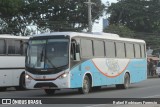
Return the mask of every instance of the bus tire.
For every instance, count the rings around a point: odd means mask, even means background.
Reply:
[[[7,87],[0,87],[0,91],[3,92],[1,91],[6,91]]]
[[[25,73],[22,73],[20,77],[19,84],[19,86],[15,87],[17,91],[18,90],[25,90],[26,89],[25,84]]]
[[[117,83],[116,88],[121,89],[128,89],[130,84],[130,77],[128,73],[126,73],[124,77],[124,84],[118,84]]]
[[[54,95],[55,93],[55,89],[44,89],[45,93],[48,95]]]
[[[89,77],[90,76],[85,75],[83,82],[83,84],[82,88],[79,88],[79,92],[82,94],[88,94],[90,92],[91,88],[91,81]]]

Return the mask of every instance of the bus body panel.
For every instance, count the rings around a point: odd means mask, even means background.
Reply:
[[[16,36],[15,36],[7,34],[1,34],[0,37],[1,44],[0,55],[0,62],[1,60],[0,67],[0,87],[6,87],[19,86],[20,84],[20,77],[23,72],[24,72],[25,68],[25,50],[26,46],[25,42],[27,42],[29,38],[30,37]]]
[[[57,85],[58,89],[63,88],[78,88],[82,87],[82,84],[84,76],[88,73],[91,74],[92,80],[92,87],[97,86],[109,85],[118,84],[123,84],[124,82],[124,76],[126,72],[128,72],[130,76],[130,83],[134,83],[142,81],[146,79],[147,78],[146,71],[147,68],[145,67],[146,61],[145,59],[116,59],[116,60],[118,63],[118,65],[112,64],[113,68],[109,68],[115,71],[109,71],[107,67],[103,66],[99,67],[95,66],[96,64],[105,65],[108,60],[115,62],[115,59],[106,59],[98,58],[96,59],[89,60],[82,62],[82,63],[75,66],[70,70],[66,78],[61,79],[60,77],[52,81],[37,81],[33,80],[31,81],[26,79],[26,85],[28,89],[34,89],[34,86],[36,83],[51,82]],[[28,73],[28,75],[32,76],[32,78],[37,79],[35,78],[43,79],[43,76],[44,76],[49,79],[50,78],[55,78],[62,74],[62,71],[61,73],[50,75],[40,75],[39,76]],[[120,71],[121,72],[117,73],[119,75],[116,75],[116,69]],[[106,73],[103,73],[102,71],[103,69]],[[107,73],[110,74],[111,75],[106,75]],[[96,62],[95,60],[97,60],[97,64]],[[123,63],[126,62],[125,64]]]
[[[26,76],[27,75],[31,78],[27,79],[29,78],[25,78],[26,82],[26,88],[29,89],[35,89],[35,85],[38,83],[52,83],[56,85],[58,87],[40,87],[43,88],[53,88],[57,89],[64,88],[70,88],[70,82],[69,84],[70,80],[70,76],[69,72],[67,72],[68,70],[55,74],[45,75],[46,74],[42,75],[35,75],[28,72],[26,72]],[[60,77],[64,74],[66,73],[68,75],[64,78]],[[40,81],[35,80],[37,79]],[[45,76],[45,80],[44,78]]]
[[[44,74],[46,75],[30,73],[31,72],[26,70],[26,88],[31,89],[35,89],[35,85],[41,83],[52,83],[56,85],[58,87],[44,87],[46,86],[39,87],[42,88],[48,89],[75,88],[82,88],[85,75],[87,74],[91,75],[92,87],[97,86],[124,84],[124,79],[125,73],[128,73],[130,77],[130,83],[134,83],[142,81],[146,79],[147,77],[147,64],[145,50],[146,52],[145,46],[146,48],[145,41],[136,39],[131,39],[118,37],[111,34],[101,35],[96,35],[81,33],[72,33],[61,32],[57,33],[41,34],[36,37],[31,38],[31,40],[36,40],[36,38],[42,39],[43,40],[52,38],[53,39],[55,35],[55,39],[56,39],[58,35],[59,37],[64,35],[70,38],[69,47],[69,57],[68,55],[69,61],[69,67],[65,70],[55,74]],[[102,48],[104,54],[100,57],[95,55],[94,49],[94,40],[96,41],[95,45],[99,40],[103,46]],[[115,53],[113,54],[116,56],[107,56],[107,49],[105,49],[111,46],[106,47],[106,43],[113,42],[113,48]],[[122,44],[124,48],[123,53],[124,51],[124,56],[118,56],[117,49],[122,49],[116,46],[120,45],[115,43],[120,43]],[[91,46],[84,51],[83,49],[88,46],[85,45],[83,46],[80,45],[87,39],[90,42]],[[77,56],[70,55],[73,53],[78,50],[75,47],[79,47],[79,53],[74,53],[79,56],[78,61],[73,59]],[[85,53],[88,52],[89,49],[91,52],[90,56],[85,56],[84,52]],[[132,46],[133,50],[129,53],[127,53],[127,49],[130,49],[130,46]],[[63,78],[62,79],[63,73],[66,73],[67,71],[67,76]],[[46,80],[50,78],[56,78],[53,80]],[[73,52],[72,53],[72,48],[73,46],[75,48]],[[74,39],[74,44],[72,44],[72,39]],[[43,69],[41,70],[46,69],[47,72],[47,68],[41,68]],[[38,78],[43,80],[35,80],[38,79]],[[130,55],[131,52],[134,55]],[[77,40],[77,44],[75,43]],[[40,69],[39,72],[41,72]],[[120,51],[119,54],[121,53]]]
[[[126,72],[128,72],[130,76],[130,83],[134,83],[139,82],[146,79],[147,77],[146,73],[146,69],[147,69],[145,65],[146,65],[146,60],[144,59],[109,59],[105,59],[99,58],[99,59],[88,60],[80,64],[75,67],[70,71],[72,76],[70,82],[71,88],[78,88],[82,87],[82,84],[83,78],[86,72],[90,73],[92,76],[92,86],[112,85],[115,84],[123,84],[124,82],[124,76]],[[111,61],[110,64],[113,64],[107,67],[107,63],[108,61]],[[97,60],[97,62],[95,61]],[[118,62],[115,62],[116,61]],[[108,68],[109,67],[111,68]]]
[[[23,56],[0,56],[0,59],[2,63],[0,65],[0,78],[2,81],[0,83],[0,87],[9,86],[17,86],[19,85],[20,77],[22,73],[23,71],[24,73],[25,63],[25,57]]]

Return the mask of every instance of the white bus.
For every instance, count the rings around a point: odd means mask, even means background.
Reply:
[[[147,70],[146,49],[146,45],[144,40],[132,39],[126,38],[122,38],[115,34],[106,33],[100,34],[93,34],[70,32],[54,32],[52,33],[35,35],[29,39],[26,58],[26,88],[31,89],[37,89],[42,88],[48,94],[54,94],[55,90],[66,88],[77,88],[82,93],[88,93],[92,89],[97,89],[102,86],[115,84],[117,88],[121,88],[125,89],[129,87],[129,84],[139,82],[143,80],[147,79]]]
[[[24,71],[25,67],[25,57],[26,45],[27,47],[26,42],[28,42],[29,37],[13,36],[14,35],[4,34],[0,34],[0,91],[5,91],[7,87],[15,87],[17,89],[24,89],[25,87],[25,83],[24,79],[25,75]]]

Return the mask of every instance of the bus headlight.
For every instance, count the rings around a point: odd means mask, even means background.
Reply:
[[[67,74],[63,74],[62,76],[63,78],[67,77]]]
[[[26,79],[31,80],[33,79],[28,75],[26,73],[25,77]]]
[[[68,74],[69,73],[65,73],[59,77],[62,78],[60,79],[66,78]]]

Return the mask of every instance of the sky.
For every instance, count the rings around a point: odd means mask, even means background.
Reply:
[[[96,20],[96,21],[93,25],[92,31],[95,32],[102,32],[103,27],[102,29],[103,25],[102,24],[102,19],[107,17],[104,16],[100,18],[98,19],[100,20]],[[117,1],[118,0],[102,0],[102,1],[105,5],[107,1],[109,1],[109,3],[116,3]]]
[[[104,3],[106,3],[108,1],[111,3],[112,1],[112,3],[116,3],[117,1],[118,0],[100,0]]]

